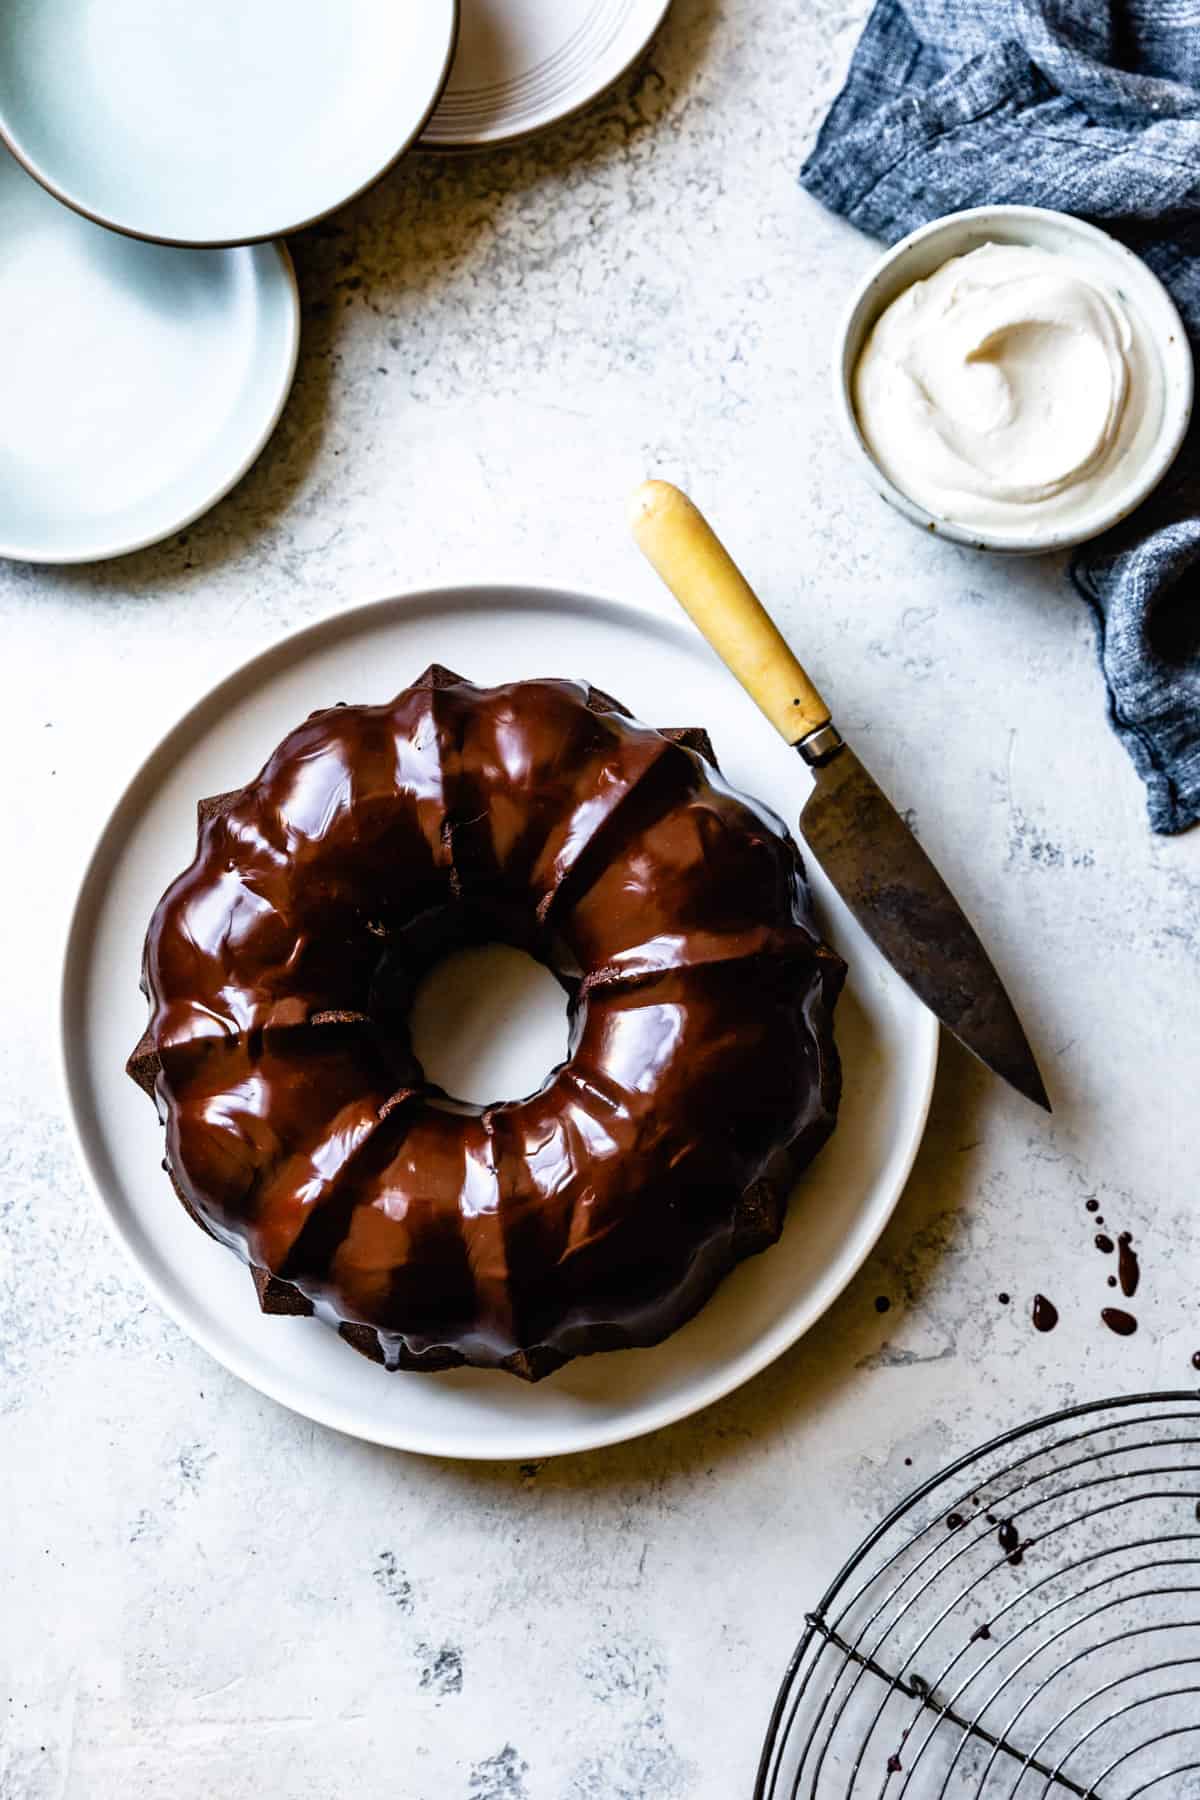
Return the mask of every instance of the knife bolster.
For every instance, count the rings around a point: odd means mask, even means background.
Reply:
[[[821,768],[831,762],[844,748],[844,741],[832,721],[828,721],[798,741],[795,747],[808,765],[813,768]]]

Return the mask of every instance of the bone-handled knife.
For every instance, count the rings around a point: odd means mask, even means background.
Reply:
[[[910,829],[838,731],[819,692],[703,516],[681,491],[666,482],[648,481],[633,495],[631,522],[638,545],[710,644],[789,745],[796,749],[813,774],[814,786],[800,817],[801,835],[846,905],[902,979],[971,1052],[1025,1096],[1049,1112],[1050,1104],[1030,1046],[998,975],[970,923]]]

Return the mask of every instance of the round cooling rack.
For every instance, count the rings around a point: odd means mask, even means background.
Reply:
[[[1088,1800],[1193,1800],[1200,1795],[1200,1393],[1142,1395],[1075,1408],[1010,1431],[937,1475],[893,1512],[858,1548],[811,1615],[776,1701],[755,1787],[755,1800],[1041,1800],[1066,1793]]]

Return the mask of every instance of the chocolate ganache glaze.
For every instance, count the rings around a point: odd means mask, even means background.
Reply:
[[[250,1263],[265,1312],[319,1313],[355,1348],[391,1368],[432,1371],[470,1362],[537,1380],[577,1354],[656,1343],[690,1318],[734,1264],[778,1239],[791,1181],[832,1130],[841,1084],[831,1016],[846,970],[815,929],[800,857],[781,822],[723,784],[704,733],[648,730],[600,692],[572,681],[534,680],[483,690],[436,665],[388,705],[332,707],[292,731],[247,788],[200,804],[198,855],[158,904],[147,934],[143,979],[151,1016],[128,1071],[155,1100],[166,1128],[167,1171],[194,1220]],[[484,1107],[461,1103],[427,1081],[411,1047],[407,1017],[416,982],[438,957],[468,943],[498,940],[522,947],[552,970],[568,996],[570,1056],[531,1097]]]

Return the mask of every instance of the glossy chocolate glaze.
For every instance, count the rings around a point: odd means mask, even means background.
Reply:
[[[1126,1297],[1131,1298],[1136,1295],[1140,1282],[1140,1264],[1138,1256],[1132,1245],[1132,1234],[1124,1231],[1118,1237],[1118,1273],[1121,1290]]]
[[[1000,1549],[1004,1552],[1007,1561],[1015,1567],[1023,1562],[1025,1550],[1030,1546],[1021,1542],[1019,1531],[1014,1521],[1005,1519],[999,1525],[997,1536]]]
[[[1120,1336],[1126,1337],[1135,1334],[1138,1328],[1137,1321],[1135,1317],[1123,1309],[1111,1307],[1101,1309],[1101,1318],[1111,1331]]]
[[[841,1081],[830,1021],[845,969],[816,933],[799,855],[779,820],[731,791],[687,736],[643,728],[596,691],[569,681],[532,681],[484,690],[435,667],[389,705],[333,707],[300,725],[244,790],[201,805],[198,855],[157,906],[143,959],[150,1023],[128,1066],[160,1107],[173,1185],[198,1222],[252,1264],[266,1311],[318,1311],[361,1351],[393,1367],[501,1366],[533,1379],[578,1353],[657,1342],[692,1315],[734,1263],[778,1237],[790,1181],[832,1129]],[[549,966],[569,995],[571,1055],[533,1096],[484,1108],[462,1104],[427,1082],[411,1048],[406,1017],[414,986],[430,963],[459,944],[498,939],[522,946]]]

